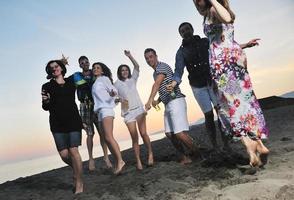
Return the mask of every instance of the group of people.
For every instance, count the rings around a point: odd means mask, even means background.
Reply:
[[[95,170],[95,164],[92,153],[93,147],[94,124],[98,131],[104,155],[104,162],[108,168],[113,168],[113,174],[120,174],[125,165],[119,146],[113,135],[114,108],[119,102],[121,106],[121,114],[130,133],[138,171],[143,169],[138,141],[138,131],[141,136],[148,151],[147,165],[151,167],[154,163],[153,153],[150,140],[146,130],[146,115],[153,105],[155,109],[161,101],[165,105],[164,118],[164,125],[166,135],[181,155],[181,164],[187,164],[192,162],[191,155],[199,155],[197,142],[188,134],[189,128],[185,96],[179,88],[185,66],[189,74],[188,77],[194,96],[200,107],[205,117],[205,124],[213,148],[218,149],[214,119],[213,108],[216,112],[225,152],[230,150],[229,141],[233,139],[241,140],[247,151],[251,166],[258,167],[265,165],[269,151],[262,141],[268,137],[268,133],[262,111],[253,90],[247,68],[246,57],[242,49],[258,45],[258,39],[254,39],[245,44],[239,44],[234,41],[234,22],[235,16],[230,8],[227,0],[193,0],[197,10],[204,18],[204,32],[208,38],[202,38],[194,34],[194,30],[191,24],[186,21],[179,26],[179,33],[183,40],[181,45],[176,54],[175,74],[169,65],[159,61],[156,51],[148,47],[144,52],[144,56],[147,63],[154,71],[153,75],[154,81],[147,103],[144,105],[141,100],[137,89],[140,67],[129,51],[124,51],[125,55],[129,58],[134,67],[132,73],[129,65],[120,65],[117,70],[117,80],[114,84],[111,71],[104,63],[98,62],[92,64],[92,69],[89,69],[90,65],[89,60],[86,56],[81,56],[78,61],[82,71],[65,78],[67,59],[49,61],[46,67],[47,79],[51,80],[42,86],[42,108],[50,112],[50,128],[54,138],[57,149],[63,161],[73,168],[75,194],[83,192],[82,163],[78,148],[81,144],[81,129],[85,130],[87,134],[87,145],[89,157],[89,170]],[[75,97],[76,90],[80,105],[80,109],[76,106]],[[114,158],[114,162],[109,161],[108,148]],[[154,99],[158,92],[160,98]]]

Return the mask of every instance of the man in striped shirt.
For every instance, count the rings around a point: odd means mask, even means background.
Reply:
[[[192,162],[192,161],[188,154],[184,150],[184,146],[193,153],[197,153],[197,149],[194,144],[193,139],[188,135],[189,127],[187,116],[187,108],[184,94],[182,94],[180,89],[177,85],[172,92],[172,93],[167,91],[166,86],[171,83],[173,79],[173,72],[170,66],[165,63],[159,62],[155,49],[147,48],[144,53],[145,59],[148,65],[154,69],[153,77],[155,82],[154,82],[150,96],[148,101],[145,105],[145,110],[151,110],[151,104],[154,108],[161,101],[165,106],[164,118],[165,134],[171,141],[175,147],[182,155],[181,164],[187,164]],[[154,99],[158,91],[159,95],[159,100],[154,100]]]

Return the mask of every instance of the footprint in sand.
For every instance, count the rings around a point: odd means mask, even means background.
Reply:
[[[275,196],[276,199],[279,200],[292,200],[294,195],[294,185],[285,185],[281,187],[279,191]]]

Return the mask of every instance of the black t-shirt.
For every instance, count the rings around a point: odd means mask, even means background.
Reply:
[[[65,78],[65,83],[62,85],[60,85],[53,79],[43,85],[42,86],[42,91],[44,90],[50,94],[50,99],[49,103],[42,102],[42,108],[50,113],[49,121],[50,125],[50,128],[53,133],[62,132],[81,131],[82,127],[82,123],[77,106],[75,102],[75,94],[76,88],[72,77],[68,77],[70,78]]]

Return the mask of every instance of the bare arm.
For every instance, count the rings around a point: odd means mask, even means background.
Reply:
[[[165,78],[165,75],[164,74],[160,74],[158,75],[157,75],[156,79],[152,87],[152,88],[148,101],[145,105],[145,109],[148,110],[150,110],[152,102],[154,101],[154,97],[155,97],[159,89],[161,84]]]
[[[217,0],[210,0],[211,5],[212,3],[211,11],[210,9],[211,14],[217,18],[220,22],[225,23],[230,23],[232,22],[232,18],[230,14],[227,10],[227,9],[222,6]]]
[[[134,70],[135,68],[138,72],[139,70],[139,65],[132,55],[131,55],[130,51],[126,50],[124,50],[125,55],[130,59],[134,67]]]
[[[242,49],[249,48],[256,46],[260,45],[259,44],[258,41],[261,39],[253,39],[248,42],[243,44],[240,44],[240,46]]]

